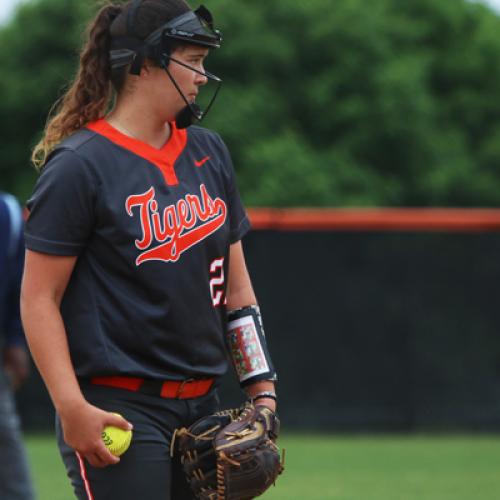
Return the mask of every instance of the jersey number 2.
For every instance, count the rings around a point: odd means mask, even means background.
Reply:
[[[224,283],[225,279],[224,272],[224,257],[222,257],[213,261],[210,266],[210,273],[211,277],[210,282],[210,290],[213,304],[214,308],[224,303],[226,303],[226,299],[224,295]]]

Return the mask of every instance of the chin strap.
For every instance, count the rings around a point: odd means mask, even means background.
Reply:
[[[186,128],[195,123],[201,121],[208,112],[216,98],[222,84],[222,80],[216,76],[208,72],[203,73],[192,67],[184,63],[165,54],[164,53],[161,61],[161,65],[178,92],[184,101],[186,105],[176,116],[176,126],[180,129]],[[189,102],[174,78],[169,71],[168,66],[170,62],[183,66],[217,83],[217,87],[213,96],[205,111],[202,110],[198,104]]]
[[[171,74],[168,68],[169,61],[173,59],[165,55],[162,59],[162,66],[169,78],[184,101],[186,105],[177,115],[175,120],[177,129],[185,129],[197,121],[200,121],[203,117],[203,113],[198,105],[194,103],[189,103],[184,94]]]
[[[200,108],[197,104],[191,104],[184,107],[177,115],[175,121],[177,129],[184,129],[202,119],[203,115]],[[197,117],[201,115],[200,119]]]

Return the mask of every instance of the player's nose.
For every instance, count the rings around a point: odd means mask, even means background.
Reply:
[[[205,71],[203,67],[201,67],[200,70],[200,72],[195,73],[196,77],[195,78],[195,83],[197,86],[201,86],[206,84],[208,81],[208,77],[206,76]]]
[[[199,75],[195,83],[197,84],[195,85],[201,86],[206,85],[207,81],[208,83],[208,78],[204,75]]]

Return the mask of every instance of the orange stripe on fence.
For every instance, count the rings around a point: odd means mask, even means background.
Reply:
[[[480,232],[500,230],[500,209],[466,209],[444,208],[396,208],[352,209],[330,208],[321,209],[297,208],[276,209],[272,208],[253,208],[248,210],[248,214],[254,229],[263,230],[306,231],[451,231]]]

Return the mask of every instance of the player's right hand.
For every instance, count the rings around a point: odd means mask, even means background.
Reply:
[[[84,400],[59,412],[65,442],[78,453],[81,457],[86,459],[92,466],[101,468],[110,465],[118,463],[120,459],[112,454],[106,447],[102,439],[102,432],[104,428],[109,425],[115,426],[124,430],[128,430],[132,429],[132,425],[119,415],[102,410],[94,406]]]

